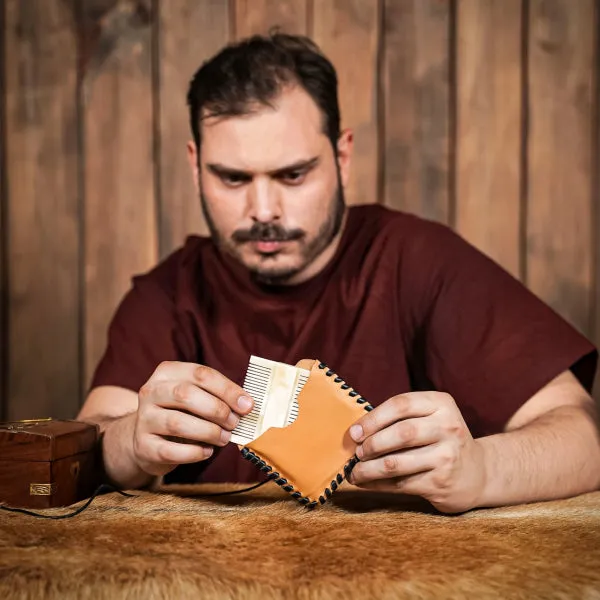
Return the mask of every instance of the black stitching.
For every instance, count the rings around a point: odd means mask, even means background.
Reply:
[[[336,383],[340,383],[344,380],[339,376],[334,379],[335,384]]]
[[[330,370],[329,369],[326,373],[326,376],[330,377],[335,374],[334,371]]]
[[[303,495],[298,491],[296,491],[292,494],[292,498],[293,497],[296,499],[300,498]]]
[[[283,488],[286,492],[292,492],[294,488],[290,485],[284,485]]]
[[[359,395],[358,392],[357,392],[353,390],[354,391],[349,392],[349,396],[354,397],[358,396]]]
[[[345,383],[341,385],[341,389],[346,390],[350,388],[351,387],[347,384]]]
[[[325,363],[321,362],[320,364],[319,362],[319,366],[318,364],[319,369],[323,369],[327,368],[327,365]]]
[[[326,501],[326,499],[322,494],[319,498],[319,502],[322,504],[324,504]]]
[[[330,489],[328,488],[327,487],[324,491],[327,498],[331,498],[332,494]]]
[[[356,402],[359,404],[365,404],[367,402],[364,398],[360,397],[356,399]]]
[[[340,485],[342,483],[344,478],[343,477],[341,474],[338,474],[337,477],[337,481]]]
[[[332,480],[331,483],[330,488],[331,486],[332,491],[336,491],[338,486],[335,480]]]

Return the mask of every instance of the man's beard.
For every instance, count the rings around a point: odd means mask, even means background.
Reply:
[[[226,239],[217,228],[210,214],[205,195],[201,188],[200,197],[202,210],[209,230],[213,240],[221,250],[230,255],[249,269],[254,279],[259,282],[270,285],[284,284],[295,275],[304,269],[319,256],[338,234],[342,226],[345,208],[345,199],[338,172],[338,181],[334,196],[329,203],[331,207],[327,218],[322,224],[314,238],[307,243],[303,241],[307,233],[300,229],[286,229],[277,223],[256,223],[249,229],[241,229],[234,231],[230,239]],[[245,264],[239,251],[239,244],[255,241],[263,241],[272,242],[297,240],[300,245],[301,262],[294,267],[284,266],[268,266],[261,264],[249,266]]]

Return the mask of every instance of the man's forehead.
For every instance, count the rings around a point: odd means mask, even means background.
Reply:
[[[245,115],[221,118],[208,118],[202,122],[202,131],[201,158],[202,162],[217,163],[234,169],[257,171],[268,171],[322,154],[328,143],[328,138],[324,135],[322,115],[307,93],[297,94],[290,93],[281,95],[274,103],[274,107],[262,106]]]

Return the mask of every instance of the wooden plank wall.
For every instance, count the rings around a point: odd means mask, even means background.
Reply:
[[[348,199],[350,203],[379,202],[449,224],[520,279],[583,332],[600,343],[600,239],[598,46],[599,0],[0,0],[0,83],[0,398],[0,418],[72,417],[83,400],[92,370],[104,347],[107,323],[134,274],[144,271],[181,244],[188,233],[206,233],[186,162],[185,144],[189,137],[185,95],[189,79],[199,64],[227,42],[279,25],[284,31],[312,35],[338,68],[343,122],[355,130],[356,154]]]

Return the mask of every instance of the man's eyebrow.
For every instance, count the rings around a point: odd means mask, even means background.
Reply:
[[[283,167],[278,168],[267,173],[272,176],[276,176],[280,175],[294,171],[304,170],[308,170],[312,168],[317,165],[319,161],[319,157],[315,157],[308,159],[302,159],[290,164]]]
[[[308,170],[317,165],[319,161],[319,157],[315,157],[308,159],[302,159],[268,172],[269,175],[274,176],[279,176],[293,171],[302,170]],[[253,174],[242,169],[238,169],[217,163],[208,163],[206,166],[208,170],[218,175],[233,175],[241,177],[251,177]]]
[[[238,169],[233,168],[217,163],[208,163],[206,168],[215,174],[220,175],[233,175],[249,177],[252,175],[245,171]]]

